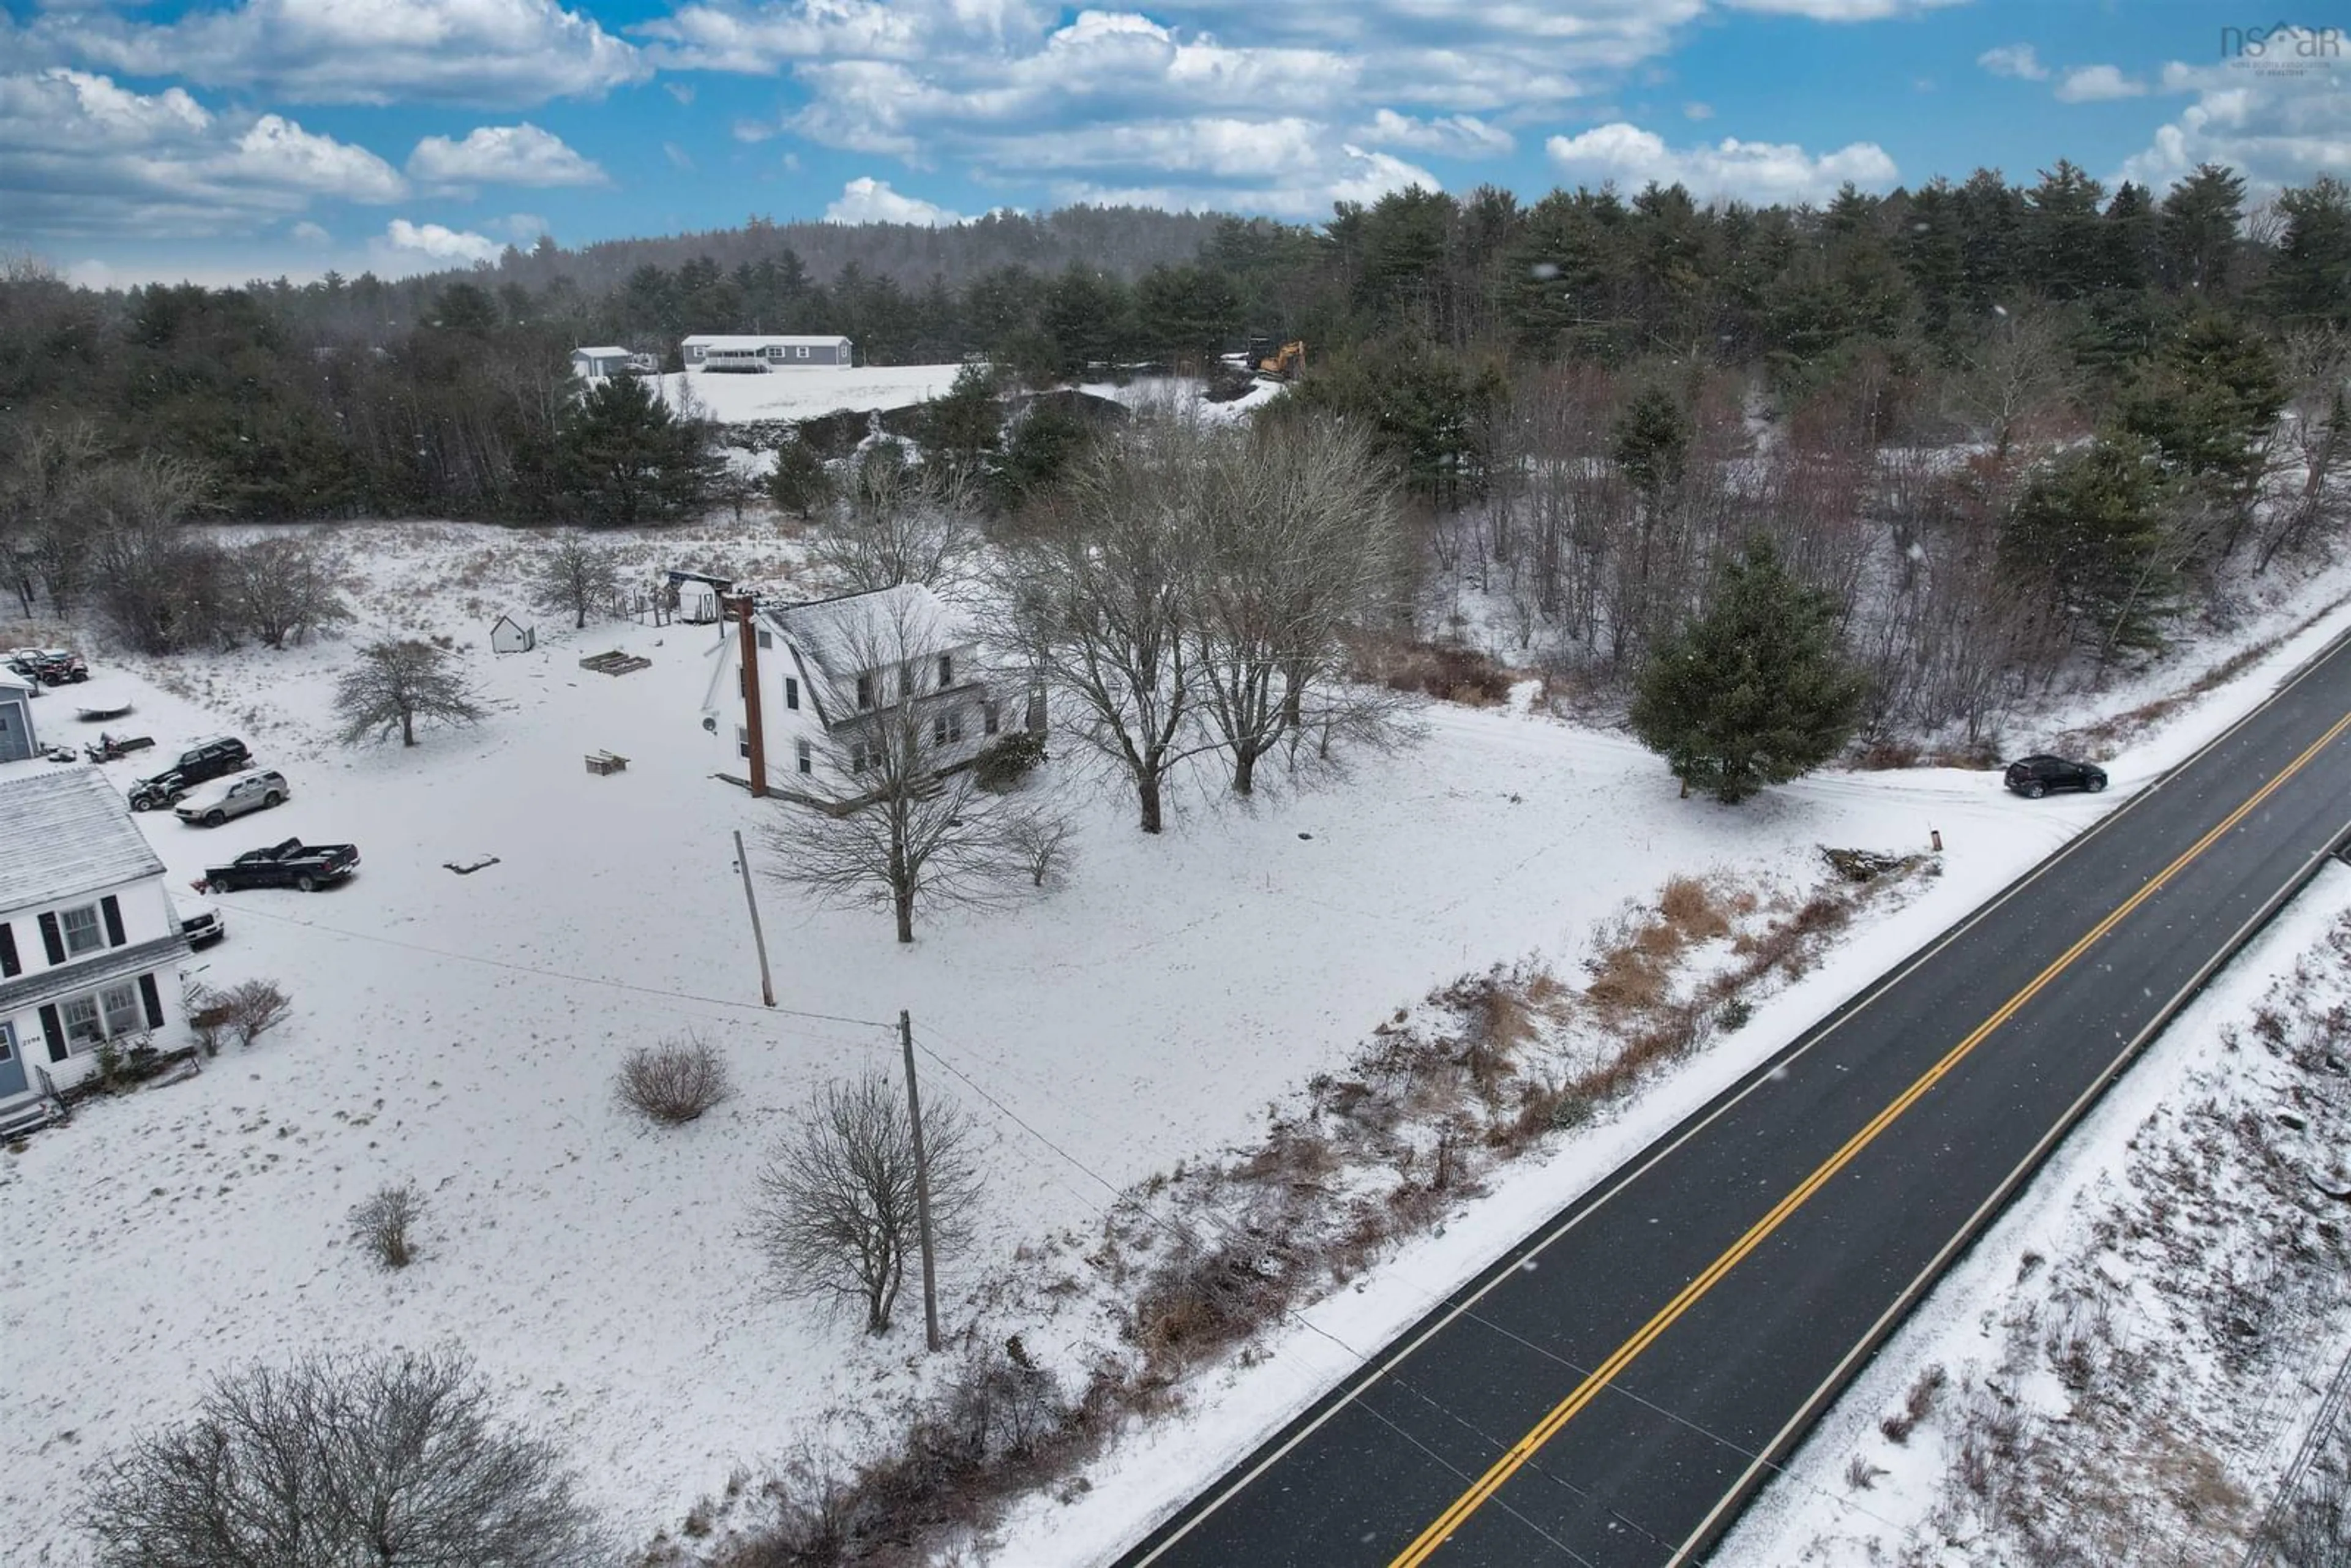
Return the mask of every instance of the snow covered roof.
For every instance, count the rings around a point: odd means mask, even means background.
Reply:
[[[681,345],[725,350],[751,350],[772,345],[789,347],[835,346],[850,340],[843,335],[814,336],[695,334],[683,337]]]
[[[5,849],[0,849],[0,911],[19,909],[163,873],[164,867],[131,818],[126,803],[99,770],[79,768],[37,774],[0,784],[0,820],[9,824]]]
[[[572,353],[599,359],[609,358],[630,358],[632,350],[617,346],[593,346],[575,349]]]
[[[0,667],[0,689],[12,689],[31,692],[37,689],[33,682],[17,674],[13,671]]]
[[[906,583],[886,589],[795,605],[762,605],[759,613],[837,681],[910,657],[955,648],[972,640],[966,617],[921,584]]]

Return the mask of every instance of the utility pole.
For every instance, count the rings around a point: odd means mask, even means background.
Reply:
[[[902,1009],[899,1024],[905,1067],[915,1166],[917,1207],[927,1348],[934,1353],[942,1348],[936,1305],[935,1264],[926,1157],[916,1079],[910,1012]]]
[[[759,965],[764,1005],[772,1008],[776,1005],[768,961],[764,943],[764,936],[740,829],[734,831],[734,841],[746,894]]]
[[[760,686],[753,596],[746,593],[723,601],[737,617],[740,652],[740,676],[746,716],[745,726],[748,753],[748,788],[753,798],[764,797],[768,793],[764,757]]]

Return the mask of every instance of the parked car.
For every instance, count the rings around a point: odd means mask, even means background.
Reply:
[[[260,887],[295,887],[306,893],[346,880],[358,869],[359,854],[354,844],[306,845],[298,838],[290,838],[274,846],[247,852],[227,864],[207,868],[199,890],[219,892]]]
[[[2075,789],[2090,792],[2100,792],[2108,785],[2105,772],[2094,765],[2042,753],[2022,758],[2009,764],[2004,774],[2004,783],[2009,789],[2031,799],[2037,799],[2053,790]]]
[[[218,737],[194,742],[166,769],[137,781],[130,790],[129,802],[132,810],[157,810],[173,805],[194,786],[250,767],[253,759],[244,742],[232,737]]]
[[[183,821],[214,826],[250,811],[276,807],[290,797],[290,788],[283,774],[272,769],[229,777],[197,788],[178,803],[174,811]]]
[[[180,915],[180,926],[192,949],[206,947],[225,938],[225,930],[219,912],[208,905],[191,913]]]
[[[17,648],[10,651],[5,657],[5,667],[14,674],[31,683],[35,695],[43,695],[45,684],[40,676],[44,659],[44,650],[30,648]]]
[[[85,682],[89,679],[89,671],[85,661],[79,653],[68,649],[40,650],[35,674],[39,681],[50,685]]]

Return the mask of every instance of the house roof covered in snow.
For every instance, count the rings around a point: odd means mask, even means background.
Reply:
[[[682,338],[682,345],[710,349],[750,350],[772,345],[789,347],[835,346],[849,341],[844,335],[820,335],[817,336],[694,334]]]
[[[98,769],[70,768],[0,782],[0,820],[9,823],[5,846],[0,849],[0,910],[19,909],[163,873],[164,866],[132,820],[125,801]]]
[[[882,590],[793,605],[762,604],[759,613],[837,681],[910,657],[952,649],[971,641],[972,632],[964,615],[921,584],[906,583]]]
[[[632,351],[624,348],[616,346],[590,346],[575,349],[572,352],[576,355],[599,359],[612,358],[629,358]]]
[[[10,689],[31,692],[37,689],[33,682],[5,668],[0,668],[0,689]]]

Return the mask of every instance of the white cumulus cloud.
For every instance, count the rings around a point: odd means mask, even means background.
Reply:
[[[99,74],[55,68],[38,72],[0,74],[0,213],[12,234],[47,241],[104,235],[166,239],[246,233],[298,214],[317,198],[386,204],[407,194],[406,182],[390,164],[364,147],[310,131],[284,115],[214,113],[180,88],[142,94]]]
[[[492,260],[502,251],[500,243],[476,232],[452,229],[437,223],[417,224],[402,217],[391,220],[382,239],[394,252],[406,254],[429,265],[469,264]]]
[[[2175,119],[2155,130],[2149,146],[2126,160],[2115,177],[2148,184],[2159,193],[2203,162],[2221,163],[2237,171],[2256,192],[2307,183],[2326,173],[2339,178],[2351,162],[2351,99],[2327,72],[2272,74],[2231,64],[2191,66],[2175,62],[2164,68],[2164,91],[2196,95]]]
[[[1759,204],[1823,203],[1847,182],[1866,189],[1884,190],[1898,179],[1896,162],[1876,143],[1859,142],[1815,157],[1795,144],[1744,141],[1730,137],[1710,145],[1672,149],[1658,135],[1621,120],[1572,137],[1553,136],[1545,144],[1552,163],[1563,178],[1587,183],[1612,181],[1625,187],[1681,183],[1701,201],[1732,199]]]
[[[1989,48],[1978,57],[1976,64],[1993,75],[2025,80],[2043,80],[2050,75],[2049,68],[2039,60],[2035,47],[2029,44],[2015,44]]]
[[[2060,100],[2071,103],[2107,101],[2141,96],[2148,90],[2145,84],[2128,77],[2117,67],[2107,64],[2098,64],[2070,69],[2055,89],[2055,95]]]
[[[423,138],[410,156],[407,166],[411,177],[434,185],[466,186],[489,183],[547,187],[608,183],[604,171],[552,133],[527,121],[514,126],[478,126],[461,141],[436,136]]]
[[[54,56],[84,60],[136,77],[179,77],[203,86],[254,89],[296,101],[381,103],[415,99],[522,104],[564,97],[600,96],[615,86],[645,78],[653,68],[635,46],[606,32],[593,18],[549,0],[236,0],[218,9],[193,9],[168,22],[152,24],[100,8],[48,10],[24,30],[30,43]]]
[[[1376,145],[1395,146],[1444,156],[1463,157],[1504,154],[1515,150],[1516,141],[1508,131],[1471,115],[1460,114],[1422,120],[1382,107],[1359,134],[1362,141]]]
[[[869,176],[849,180],[842,192],[825,210],[824,221],[844,224],[884,223],[948,227],[969,221],[963,215],[938,204],[896,192],[886,183]]]

